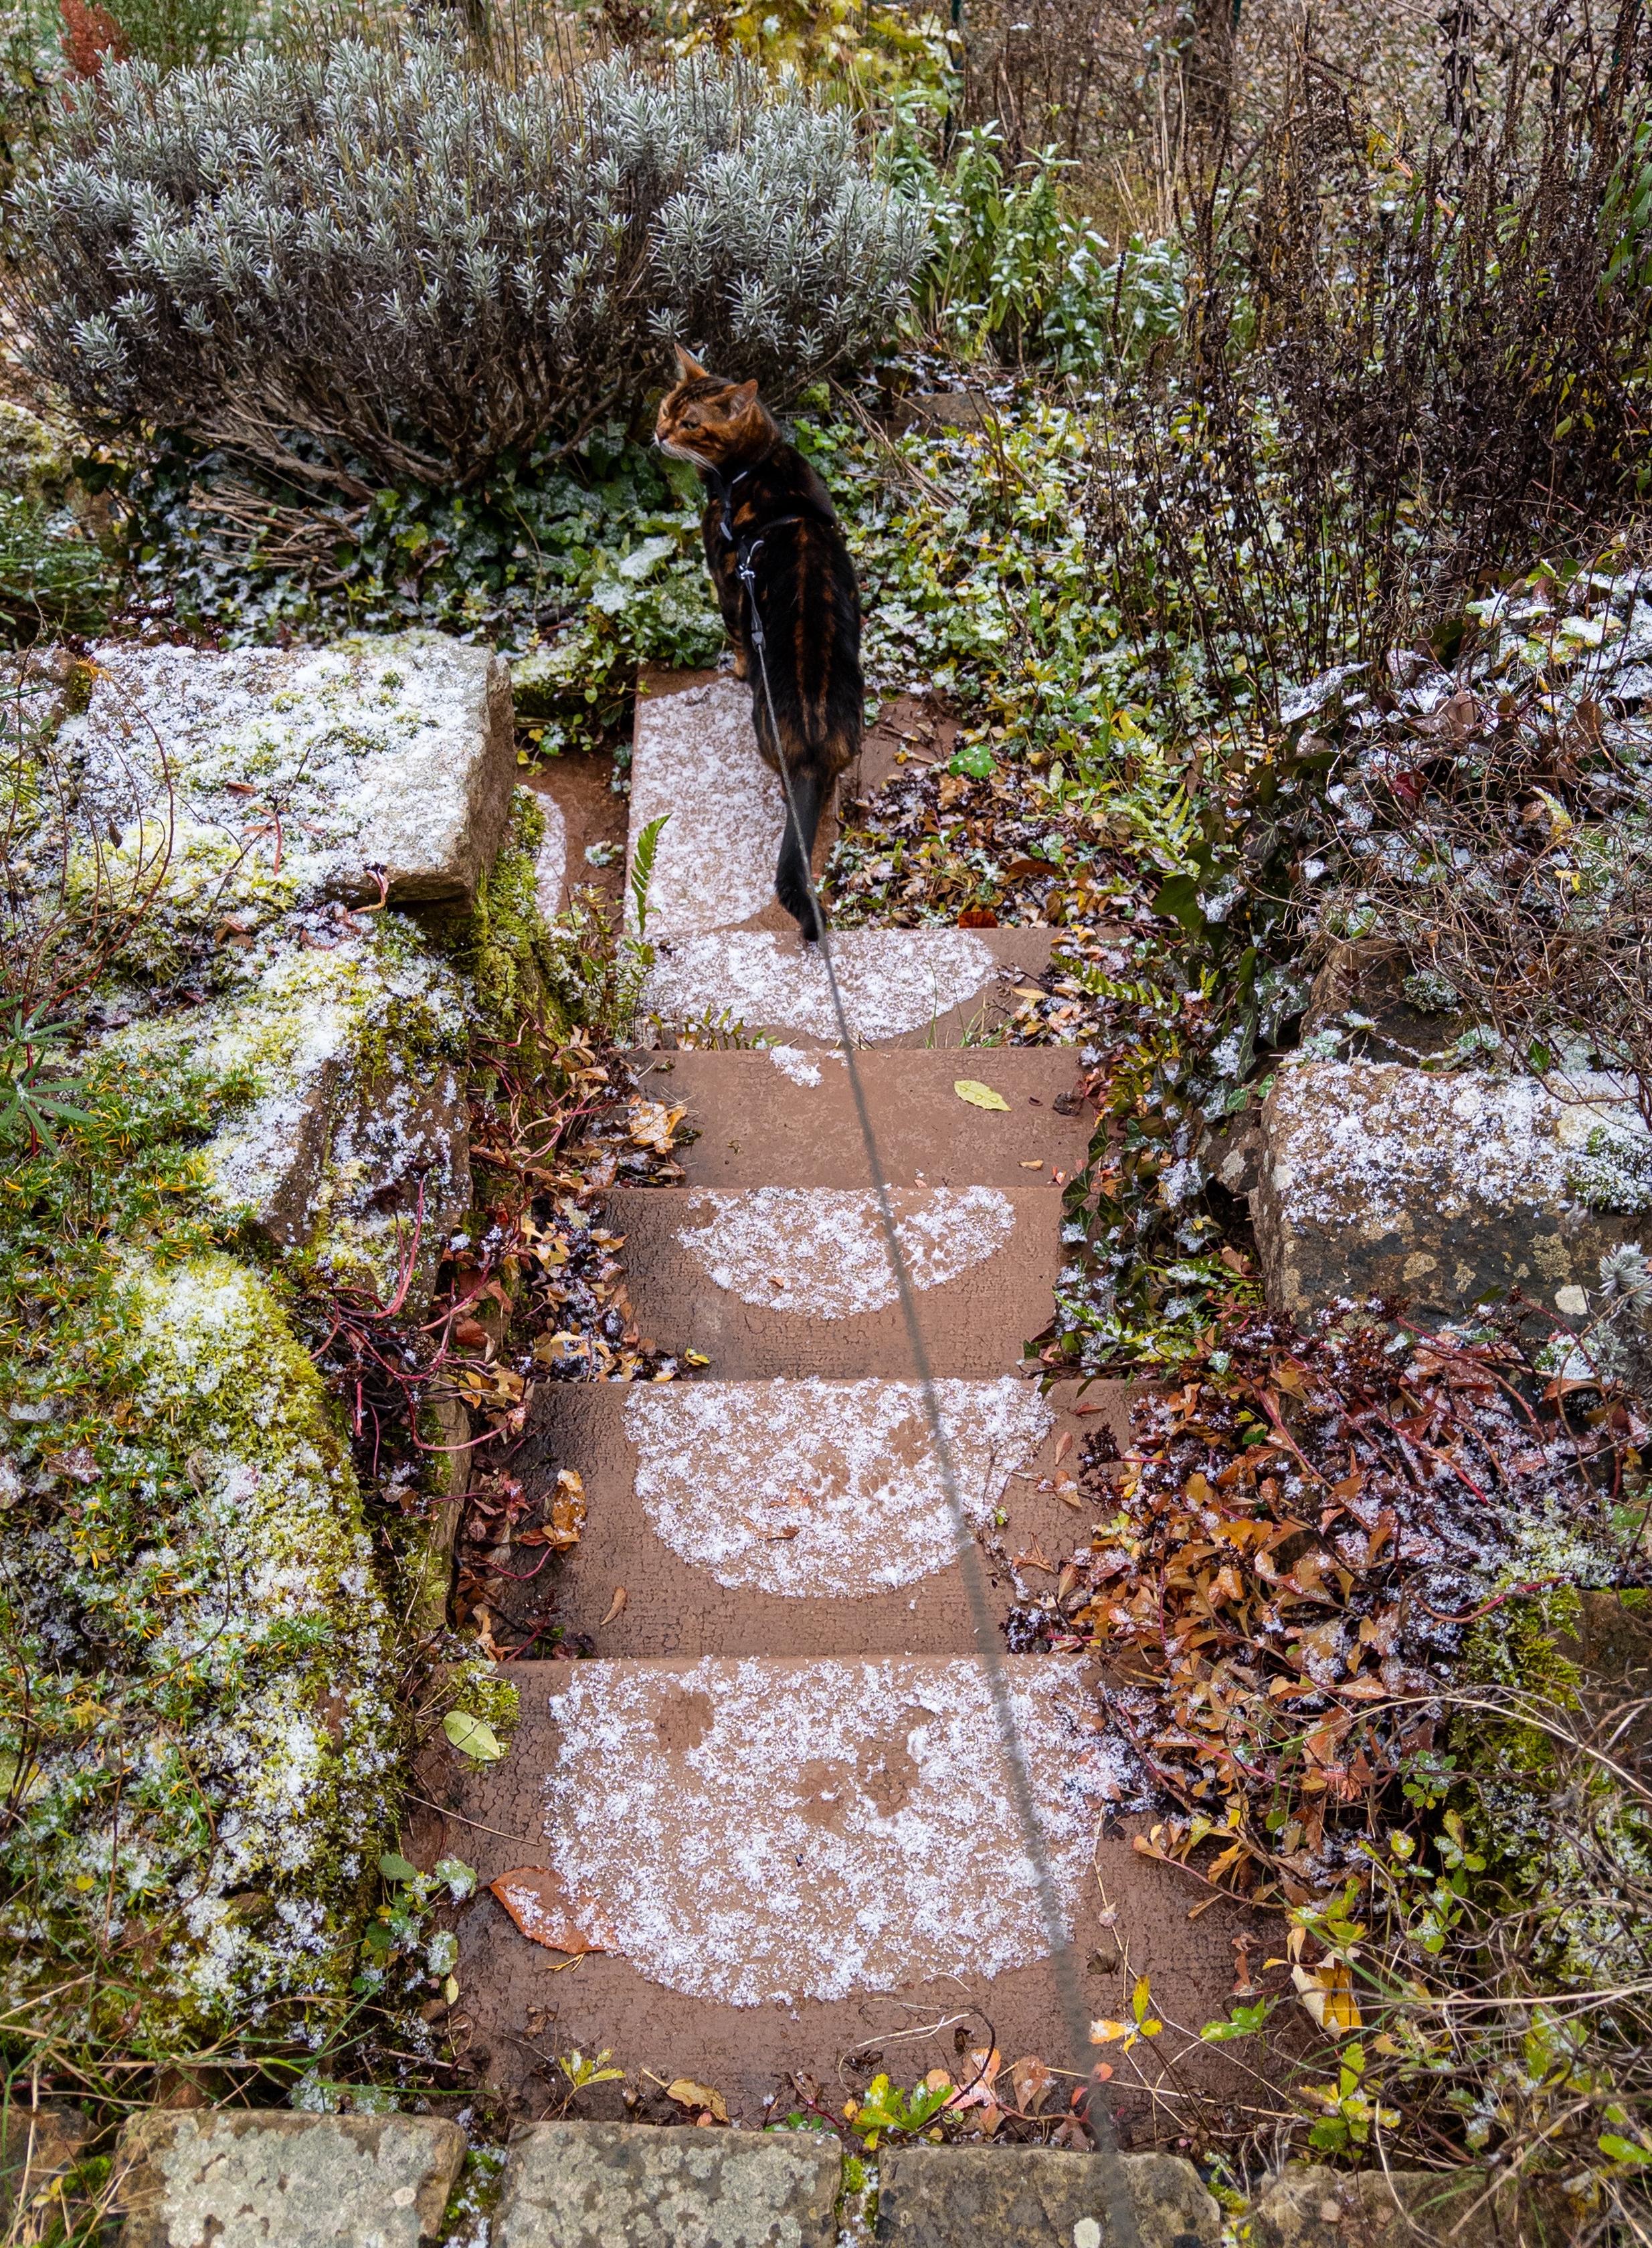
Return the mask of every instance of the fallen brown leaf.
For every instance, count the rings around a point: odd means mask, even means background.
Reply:
[[[716,2089],[686,2078],[678,2078],[666,2087],[668,2096],[680,2105],[708,2114],[717,2121],[725,2124],[730,2121],[725,2101]]]
[[[502,1874],[489,1887],[521,1932],[529,1939],[545,1947],[573,1956],[609,1951],[614,1947],[606,1929],[593,1934],[579,1924],[579,1916],[554,1875],[544,1868],[523,1867]]]
[[[1024,2114],[1031,2114],[1052,2080],[1053,2071],[1038,2056],[1026,2056],[1011,2064],[1011,2073],[1017,2108]]]
[[[627,1589],[622,1583],[615,1587],[607,1610],[601,1620],[601,1624],[605,1626],[614,1621],[626,1607],[627,1597]]]

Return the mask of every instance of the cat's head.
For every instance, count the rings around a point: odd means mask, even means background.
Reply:
[[[709,374],[679,345],[675,349],[678,380],[661,401],[656,421],[655,442],[662,450],[701,468],[721,471],[761,456],[778,440],[778,428],[759,400],[756,380],[735,383]]]

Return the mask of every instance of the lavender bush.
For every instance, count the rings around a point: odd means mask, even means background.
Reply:
[[[32,364],[93,427],[179,428],[295,476],[362,495],[388,478],[465,485],[504,452],[552,433],[572,439],[660,377],[673,335],[728,372],[757,375],[777,394],[864,355],[900,321],[929,246],[924,213],[873,185],[846,116],[703,56],[648,75],[624,60],[506,87],[433,43],[394,54],[346,41],[324,60],[264,55],[168,75],[144,61],[115,65],[69,94],[52,160],[12,198],[23,255],[12,289]]]

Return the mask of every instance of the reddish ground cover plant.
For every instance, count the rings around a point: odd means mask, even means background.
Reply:
[[[1177,1381],[1139,1407],[1129,1456],[1108,1460],[1108,1439],[1091,1439],[1084,1462],[1100,1520],[1083,1605],[1067,1605],[1111,1660],[1107,1699],[1174,1810],[1139,1846],[1253,1900],[1301,1905],[1369,1872],[1367,1846],[1435,1780],[1450,1786],[1449,1701],[1475,1634],[1505,1611],[1540,1605],[1555,1587],[1628,1585],[1643,1573],[1628,1492],[1639,1467],[1640,1420],[1608,1391],[1542,1373],[1514,1326],[1473,1342],[1418,1334],[1367,1305],[1331,1314],[1307,1333],[1262,1315],[1245,1315]]]

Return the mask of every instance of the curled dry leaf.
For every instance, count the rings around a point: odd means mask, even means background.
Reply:
[[[630,1102],[626,1122],[630,1138],[634,1144],[664,1155],[671,1151],[675,1133],[686,1113],[686,1106],[668,1107],[665,1103],[636,1098]]]
[[[666,2087],[668,2096],[680,2105],[711,2116],[716,2121],[726,2124],[730,2119],[726,2104],[722,2095],[714,2088],[687,2078],[677,2078]]]
[[[600,1622],[605,1626],[613,1622],[623,1611],[627,1604],[627,1596],[626,1586],[621,1584],[615,1587],[609,1606]]]
[[[996,2047],[971,2049],[967,2057],[966,2083],[946,2104],[955,2109],[997,2108],[997,2103],[993,2090],[994,2081],[1003,2067],[1001,2055]]]
[[[589,1898],[572,1904],[556,1876],[545,1868],[523,1867],[504,1873],[489,1886],[520,1931],[533,1942],[572,1956],[609,1951],[615,1948],[611,1932],[600,1924]]]
[[[566,1551],[577,1544],[585,1521],[586,1508],[582,1478],[576,1470],[566,1469],[558,1473],[556,1488],[543,1527],[546,1534],[545,1541],[558,1551]]]
[[[1053,2071],[1038,2056],[1025,2056],[1011,2065],[1011,2074],[1017,2109],[1024,2114],[1031,2114],[1053,2080]]]

